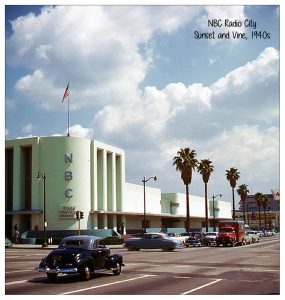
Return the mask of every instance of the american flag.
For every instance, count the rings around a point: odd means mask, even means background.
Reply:
[[[69,81],[68,84],[66,88],[63,96],[62,101],[63,102],[65,98],[69,96]]]
[[[280,193],[279,189],[273,190],[272,188],[272,192],[274,199],[274,200],[279,201],[280,201]]]

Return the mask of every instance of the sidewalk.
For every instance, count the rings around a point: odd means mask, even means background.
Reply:
[[[13,247],[9,248],[20,249],[37,249],[48,250],[52,250],[58,248],[58,245],[48,245],[48,247],[42,248],[42,245],[26,244],[13,244]],[[107,245],[105,246],[111,249],[119,249],[123,248],[123,244],[119,245]]]

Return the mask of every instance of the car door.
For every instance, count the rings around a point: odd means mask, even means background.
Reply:
[[[151,243],[150,248],[154,249],[161,248],[159,247],[163,246],[164,242],[165,242],[161,237],[160,235],[156,234],[152,234],[151,237]]]
[[[93,258],[94,262],[94,268],[96,269],[105,268],[106,258],[107,257],[109,252],[107,248],[103,245],[99,245],[98,241],[95,241],[91,250],[92,254],[91,254]]]

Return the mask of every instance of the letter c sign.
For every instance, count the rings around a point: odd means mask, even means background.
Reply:
[[[65,190],[65,194],[66,198],[71,198],[74,196],[70,194],[73,190],[70,188],[69,188]]]

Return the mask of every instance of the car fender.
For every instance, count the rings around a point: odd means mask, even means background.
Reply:
[[[118,263],[122,266],[124,266],[123,262],[123,258],[121,254],[112,254],[114,255],[107,256],[106,259],[106,268],[108,268],[108,269],[116,267],[117,263]]]

